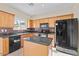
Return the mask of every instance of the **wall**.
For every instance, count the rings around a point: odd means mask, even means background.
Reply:
[[[27,20],[29,19],[29,15],[24,13],[21,11],[13,7],[12,7],[6,3],[0,3],[0,10],[14,14],[15,14],[15,19],[17,19],[17,18],[25,20],[26,24],[26,28],[27,26]],[[16,29],[16,28],[15,27],[15,29]]]
[[[79,3],[77,3],[73,6],[73,10],[72,8],[74,15],[74,17],[79,18]]]

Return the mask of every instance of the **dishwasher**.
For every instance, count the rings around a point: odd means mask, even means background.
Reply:
[[[20,35],[15,35],[17,36],[10,36],[9,39],[9,53],[13,52],[21,48],[21,42]]]

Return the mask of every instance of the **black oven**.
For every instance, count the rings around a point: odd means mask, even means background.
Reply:
[[[21,45],[20,35],[16,35],[14,36],[10,36],[9,39],[9,53],[13,52],[19,49],[20,49]]]

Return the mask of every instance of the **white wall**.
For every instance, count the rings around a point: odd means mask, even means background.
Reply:
[[[73,7],[73,11],[74,15],[75,18],[79,18],[79,4],[75,4]]]

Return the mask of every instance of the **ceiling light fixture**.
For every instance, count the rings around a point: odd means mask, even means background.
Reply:
[[[42,7],[45,7],[44,3],[43,5],[42,3]]]
[[[32,6],[34,5],[34,3],[30,3],[27,5]]]

